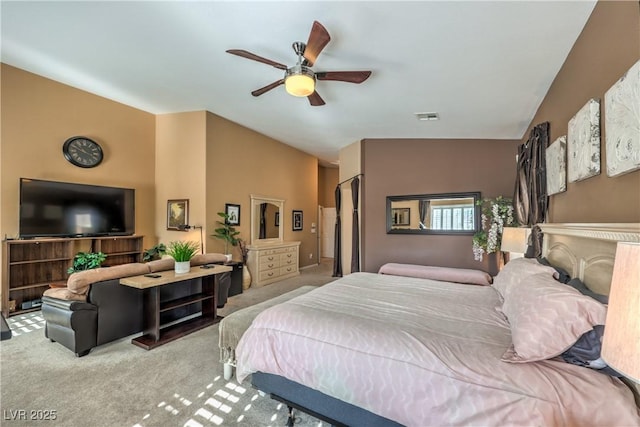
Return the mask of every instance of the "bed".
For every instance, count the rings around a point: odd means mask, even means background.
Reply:
[[[253,384],[273,397],[336,425],[581,425],[640,425],[640,415],[631,389],[619,379],[600,370],[569,363],[559,356],[584,334],[604,322],[607,306],[557,281],[561,270],[599,294],[607,294],[617,241],[640,241],[640,224],[543,224],[545,265],[534,259],[511,260],[489,287],[420,278],[357,272],[261,312],[243,335],[236,350],[238,381],[250,376]]]

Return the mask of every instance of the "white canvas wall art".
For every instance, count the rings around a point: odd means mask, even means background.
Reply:
[[[566,135],[558,138],[546,148],[545,154],[547,183],[547,194],[551,195],[566,191],[566,151],[567,139]]]
[[[567,158],[568,164],[568,178],[569,182],[577,182],[588,178],[600,174],[600,101],[596,99],[591,99],[583,106],[569,122],[568,126],[567,145],[568,154]]]
[[[604,119],[607,175],[611,177],[640,169],[640,61],[638,61],[606,92],[604,100]]]

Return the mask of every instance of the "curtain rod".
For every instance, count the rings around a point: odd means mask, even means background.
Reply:
[[[364,176],[364,174],[362,173],[360,173],[339,183],[339,184],[336,185],[339,186],[354,179],[355,178],[360,176]]]

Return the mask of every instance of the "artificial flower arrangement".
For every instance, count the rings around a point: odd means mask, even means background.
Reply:
[[[482,262],[484,253],[488,254],[496,252],[500,250],[503,228],[517,225],[513,213],[514,209],[512,199],[499,196],[494,199],[487,199],[479,200],[476,204],[482,208],[481,220],[482,224],[481,230],[475,233],[473,237],[473,247],[474,259]]]

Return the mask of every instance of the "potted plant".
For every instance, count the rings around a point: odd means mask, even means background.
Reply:
[[[165,244],[159,243],[151,248],[144,251],[143,254],[143,261],[148,262],[154,260],[159,259],[165,254],[167,249]]]
[[[177,274],[186,273],[190,271],[190,259],[198,252],[199,248],[197,242],[189,241],[171,241],[167,248],[166,253],[175,260],[175,265],[174,269]]]
[[[229,251],[229,244],[236,247],[240,239],[236,237],[241,233],[228,223],[229,215],[223,212],[218,212],[217,215],[221,217],[224,221],[215,221],[220,227],[215,229],[212,236],[220,239],[224,241],[225,246],[224,250],[227,257],[227,261],[231,261],[232,255]]]
[[[79,252],[74,256],[73,266],[68,269],[67,271],[69,274],[81,271],[93,269],[100,267],[107,257],[108,256],[101,252],[94,253],[92,252]]]
[[[477,202],[477,206],[481,206],[482,212],[481,218],[482,224],[480,231],[476,232],[473,237],[473,247],[474,259],[478,261],[483,261],[483,254],[492,254],[500,251],[503,228],[513,226],[517,224],[513,215],[513,204],[511,199],[500,196],[494,199],[484,199]]]

